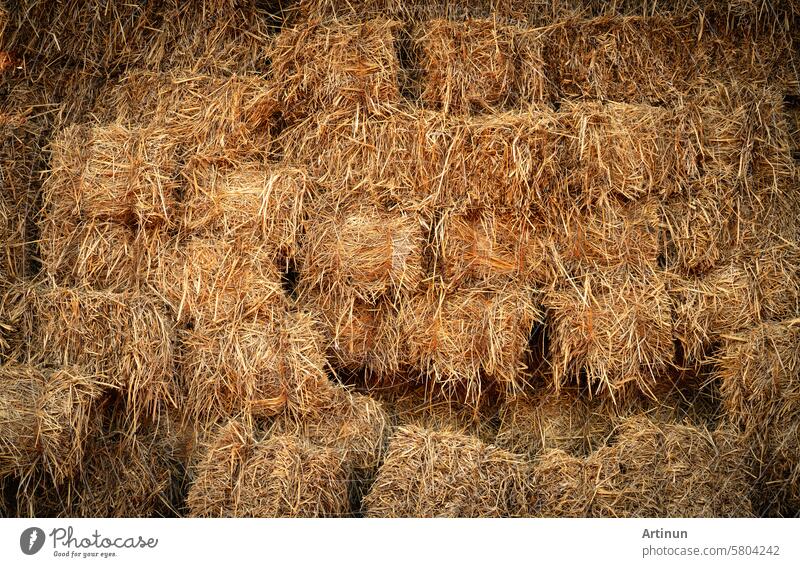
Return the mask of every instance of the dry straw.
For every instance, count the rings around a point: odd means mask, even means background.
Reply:
[[[334,368],[347,373],[356,373],[364,370],[375,378],[391,377],[400,369],[401,363],[400,355],[402,330],[399,325],[397,309],[386,301],[379,301],[376,305],[359,300],[351,293],[340,294],[334,293],[324,293],[318,289],[300,288],[300,302],[309,307],[319,321],[321,331],[324,337],[328,358]]]
[[[443,190],[442,168],[444,149],[448,147],[449,134],[444,115],[407,105],[399,105],[391,108],[391,114],[373,116],[343,111],[318,113],[292,128],[286,129],[277,140],[287,161],[303,164],[318,181],[322,189],[334,194],[337,201],[349,201],[355,198],[392,203],[400,202],[406,210],[418,209],[438,201],[438,196]]]
[[[435,227],[436,251],[435,274],[443,279],[449,287],[467,287],[506,281],[521,281],[533,284],[543,284],[552,280],[552,264],[548,255],[546,227],[522,213],[512,210],[495,210],[487,208],[467,211],[444,211],[440,216]]]
[[[412,426],[435,431],[443,431],[476,437],[488,444],[494,443],[497,432],[496,416],[497,412],[497,401],[486,396],[478,407],[472,408],[452,399],[420,380],[391,387],[374,387],[369,395],[381,399],[394,426],[399,427],[408,427]]]
[[[173,484],[178,477],[180,468],[176,453],[174,425],[157,420],[131,433],[126,423],[105,425],[108,429],[96,435],[88,452],[81,475],[62,491],[71,498],[67,507],[59,514],[67,517],[139,517],[174,516],[177,511],[170,495]]]
[[[318,447],[299,437],[291,435],[275,435],[256,441],[251,431],[240,422],[232,421],[224,425],[208,440],[206,453],[195,470],[195,480],[189,491],[187,502],[191,516],[207,517],[295,517],[342,516],[349,514],[348,485],[348,473],[338,452],[332,449]]]
[[[657,269],[661,251],[660,234],[661,220],[659,202],[653,198],[629,202],[612,199],[597,203],[590,207],[581,207],[568,198],[551,198],[544,216],[544,253],[548,255],[552,272],[546,282],[565,286],[564,278],[569,277],[579,278],[588,275],[600,279],[604,278],[603,274],[629,270],[639,273],[651,273]]]
[[[692,90],[708,71],[708,57],[697,42],[702,33],[702,21],[694,18],[639,17],[602,17],[588,20],[567,20],[552,26],[545,34],[544,45],[548,76],[553,80],[561,96],[589,99],[611,100],[621,102],[654,104],[673,103]]]
[[[564,102],[559,108],[559,119],[567,140],[562,165],[569,172],[568,183],[588,205],[615,195],[627,199],[634,199],[649,195],[668,196],[677,192],[691,180],[699,175],[696,162],[699,149],[691,135],[692,124],[684,117],[667,108],[614,102]]]
[[[673,363],[673,355],[671,303],[663,280],[654,274],[639,281],[626,273],[620,277],[612,278],[599,272],[578,281],[572,281],[563,288],[547,293],[544,299],[550,326],[550,350],[554,382],[557,387],[576,381],[582,372],[593,391],[610,395],[614,399],[633,388],[649,393],[656,383],[658,376]]]
[[[382,403],[370,397],[351,392],[339,387],[329,389],[329,399],[318,408],[299,418],[287,414],[277,419],[270,429],[271,435],[290,435],[302,438],[317,446],[326,448],[338,453],[347,467],[355,470],[374,471],[383,458],[385,445],[389,431],[389,420]]]
[[[269,15],[258,8],[255,1],[215,0],[187,3],[172,0],[155,4],[107,2],[103,0],[80,1],[70,0],[55,7],[39,0],[25,0],[18,11],[19,31],[13,42],[28,60],[46,63],[56,60],[94,72],[112,72],[132,66],[141,66],[156,70],[180,66],[219,72],[232,73],[254,69],[262,65],[270,22]]]
[[[6,296],[2,310],[11,333],[16,356],[28,360],[38,360],[48,365],[61,366],[79,365],[85,373],[122,390],[133,426],[143,418],[155,415],[159,407],[168,407],[174,403],[173,364],[174,326],[157,303],[147,297],[132,293],[81,290],[59,287],[18,285],[11,289]]]
[[[17,499],[21,514],[38,517],[135,517],[174,516],[177,512],[176,500],[173,488],[179,483],[182,469],[176,426],[162,413],[156,420],[143,422],[132,428],[122,407],[111,399],[101,405],[92,413],[82,460],[78,469],[61,483],[55,484],[48,476],[37,475],[19,485]]]
[[[355,114],[384,112],[386,104],[398,103],[400,98],[399,65],[395,41],[398,25],[395,21],[379,18],[355,23],[340,20],[325,24],[310,21],[301,26],[285,28],[274,39],[268,53],[272,63],[271,75],[275,83],[284,119],[291,124],[325,108],[331,111],[342,110]]]
[[[217,238],[226,242],[233,240],[247,242],[253,240],[272,249],[277,258],[294,258],[306,204],[312,195],[313,185],[304,171],[296,168],[277,166],[265,168],[254,164],[230,169],[221,168],[211,165],[192,168],[184,174],[187,180],[183,196],[184,217],[182,221],[183,228],[190,233],[211,233]]]
[[[240,421],[233,419],[222,424],[210,432],[198,451],[200,455],[193,471],[194,479],[187,496],[187,506],[191,515],[203,517],[230,517],[234,515],[235,495],[240,489],[238,481],[245,463],[253,448],[254,442],[251,430]]]
[[[237,164],[243,160],[261,159],[270,152],[271,133],[277,108],[272,84],[261,76],[252,74],[225,76],[196,72],[185,68],[177,68],[164,73],[141,70],[131,70],[116,81],[107,83],[94,108],[94,114],[103,122],[116,122],[132,128],[146,126],[166,134],[177,144],[184,159],[198,155],[203,160],[227,160]]]
[[[254,448],[250,458],[242,470],[236,510],[236,516],[255,517],[341,517],[349,514],[348,475],[338,451],[312,445],[298,437],[290,436],[272,436],[258,443]]]
[[[475,404],[483,391],[496,387],[511,393],[523,387],[529,336],[534,325],[542,317],[529,290],[506,286],[497,288],[472,288],[450,292],[433,286],[426,294],[418,295],[400,311],[400,319],[402,342],[401,354],[410,366],[427,375],[431,381],[451,395]]]
[[[702,274],[713,268],[725,258],[736,244],[737,233],[740,228],[737,202],[727,184],[720,184],[715,180],[708,178],[690,186],[687,196],[678,196],[662,203],[658,208],[663,226],[661,249],[664,253],[664,260],[666,267],[684,275]]]
[[[441,183],[433,186],[440,204],[465,204],[473,206],[506,207],[524,211],[530,206],[542,203],[550,192],[556,191],[562,184],[564,175],[561,162],[561,154],[565,138],[560,130],[557,114],[545,107],[531,106],[521,110],[470,117],[451,117],[446,122],[447,136],[436,139],[441,161]]]
[[[670,292],[675,306],[674,317],[675,338],[679,341],[688,360],[703,361],[710,353],[713,346],[727,336],[753,327],[762,321],[793,317],[798,311],[798,264],[795,244],[768,242],[761,240],[759,253],[746,252],[733,261],[722,265],[699,277],[676,280],[671,286]]]
[[[418,290],[423,276],[423,254],[427,234],[424,217],[401,211],[386,211],[379,207],[363,204],[338,210],[327,207],[315,207],[305,228],[299,265],[301,286],[320,289],[326,294],[347,294],[360,301],[372,304],[382,298],[392,299],[399,296],[406,296]]]
[[[174,222],[178,185],[176,179],[177,168],[174,143],[165,132],[143,128],[128,128],[118,124],[106,126],[76,126],[66,130],[52,142],[51,172],[43,190],[44,214],[45,222],[57,224],[86,219],[111,220],[132,225],[144,226]]]
[[[612,476],[616,490],[614,496],[599,499],[594,512],[604,517],[611,516],[640,517],[654,516],[673,517],[677,516],[698,517],[740,517],[753,515],[749,495],[750,487],[744,460],[744,453],[734,432],[727,429],[719,429],[713,432],[684,425],[663,424],[642,418],[633,418],[623,423],[617,434],[617,443],[606,451],[600,450],[596,456]]]
[[[213,323],[198,324],[180,332],[182,348],[181,361],[182,380],[188,393],[186,413],[189,419],[202,424],[243,413],[248,416],[269,417],[286,410],[302,415],[325,406],[332,395],[331,386],[326,377],[326,363],[322,338],[315,330],[315,322],[307,314],[276,311],[271,315],[234,321],[224,320]]]
[[[528,513],[536,516],[599,517],[739,517],[753,515],[749,497],[749,484],[742,450],[734,433],[726,429],[714,431],[666,422],[654,421],[642,415],[625,420],[618,430],[615,445],[602,448],[583,459],[569,455],[558,449],[544,453],[535,461],[529,481]]]
[[[500,517],[514,515],[518,510],[523,467],[520,457],[484,443],[477,438],[444,431],[433,431],[415,427],[404,427],[397,430],[390,441],[386,458],[365,501],[367,514],[372,517]]]
[[[498,446],[513,453],[526,455],[530,459],[550,450],[559,449],[570,455],[576,456],[585,456],[605,445],[613,430],[613,412],[608,411],[597,402],[581,394],[576,388],[565,388],[556,393],[548,388],[531,397],[525,396],[517,396],[504,403],[500,413],[501,422],[496,441]]]
[[[212,233],[171,240],[154,252],[153,265],[148,274],[149,285],[170,308],[178,321],[217,322],[257,316],[283,310],[287,305],[287,299],[282,289],[281,278],[272,248],[253,239],[241,241],[229,240]]]
[[[429,106],[448,112],[491,111],[504,106],[512,100],[516,74],[514,55],[514,30],[491,19],[477,19],[466,22],[456,22],[443,19],[433,19],[416,26],[412,34],[412,40],[420,75],[420,99]]]
[[[800,352],[798,348],[798,319],[762,324],[736,335],[729,335],[715,359],[717,365],[715,375],[720,384],[720,392],[727,417],[742,430],[753,460],[753,473],[756,477],[759,503],[770,514],[785,514],[800,502],[800,466],[797,457],[800,446],[800,430],[796,424],[800,415]]]

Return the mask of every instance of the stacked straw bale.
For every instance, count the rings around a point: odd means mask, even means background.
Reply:
[[[268,33],[272,23],[269,14],[257,7],[255,1],[215,0],[187,3],[172,0],[156,3],[97,0],[88,1],[72,0],[60,3],[56,9],[41,0],[24,0],[15,12],[13,45],[30,64],[50,64],[55,62],[85,69],[91,72],[112,74],[117,71],[137,67],[159,70],[177,67],[192,67],[200,71],[211,70],[231,73],[251,69],[263,61]]]
[[[603,447],[584,458],[573,456],[559,449],[543,453],[534,463],[529,481],[528,506],[527,515],[585,517],[673,517],[677,515],[696,517],[740,517],[753,515],[743,449],[736,443],[737,437],[732,431],[724,429],[711,432],[689,426],[655,421],[643,416],[635,416],[623,422],[616,433],[616,441],[612,446]]]
[[[424,382],[419,381],[398,385],[394,387],[374,388],[369,394],[382,400],[392,423],[395,427],[416,427],[436,431],[444,431],[477,437],[486,444],[493,444],[498,434],[496,420],[498,410],[496,402],[485,397],[479,407],[470,407],[440,391],[436,391]]]
[[[491,111],[508,103],[512,96],[516,70],[514,60],[514,35],[512,29],[493,20],[471,20],[467,22],[455,22],[442,19],[432,19],[417,27],[411,35],[421,77],[419,99],[433,108],[440,108],[445,112]]]
[[[109,126],[76,125],[65,129],[51,143],[51,173],[44,183],[42,194],[42,209],[39,216],[40,242],[40,256],[45,274],[61,285],[121,291],[144,284],[144,264],[154,240],[165,237],[166,231],[177,222],[177,165],[174,145],[163,132],[114,124]]]
[[[195,472],[195,480],[188,494],[187,503],[192,516],[297,517],[340,516],[349,515],[348,477],[351,472],[341,452],[331,446],[319,446],[301,435],[289,433],[273,433],[258,441],[250,429],[242,423],[234,420],[219,427],[206,443],[203,456],[198,463]]]
[[[798,95],[797,2],[641,2],[482,0],[428,2],[301,0],[285,7],[255,0],[45,2],[21,0],[0,11],[0,377],[0,486],[8,501],[3,513],[61,516],[521,516],[713,516],[796,515],[800,502],[797,318],[800,314],[800,238],[796,124],[791,123]]]
[[[31,473],[38,461],[57,483],[69,477],[80,465],[83,459],[93,406],[104,390],[104,385],[83,374],[78,367],[69,367],[55,370],[42,368],[28,364],[6,363],[0,369],[3,392],[0,404],[2,419],[0,476],[15,474],[23,477]]]
[[[486,445],[476,438],[444,431],[433,431],[415,427],[405,427],[397,430],[390,441],[386,458],[365,501],[367,515],[374,517],[502,517],[517,514],[523,481],[523,466],[519,457],[490,445]]]
[[[271,317],[255,318],[240,321],[224,320],[217,323],[204,323],[179,332],[182,351],[180,358],[182,379],[187,392],[187,410],[192,419],[200,423],[243,413],[257,417],[269,417],[287,409],[294,412],[307,413],[325,405],[331,395],[326,369],[322,339],[316,331],[314,322],[307,314],[278,312]]]
[[[400,315],[400,323],[405,343],[401,349],[401,356],[439,388],[458,398],[473,404],[477,403],[483,391],[495,388],[502,392],[512,393],[522,388],[525,382],[528,340],[535,323],[542,319],[528,289],[516,289],[508,285],[503,287],[474,287],[452,291],[437,287],[431,288],[426,294],[417,296]]]
[[[720,391],[728,419],[740,429],[753,458],[753,473],[757,479],[757,503],[769,513],[788,513],[800,503],[800,461],[798,457],[800,446],[798,419],[800,415],[800,351],[798,347],[798,319],[788,321],[764,323],[744,332],[729,336],[717,357],[718,363],[717,377],[720,382]]]
[[[173,361],[175,334],[174,324],[158,303],[137,293],[113,292],[40,285],[20,284],[9,290],[4,299],[3,312],[8,318],[10,351],[17,360],[29,360],[57,367],[78,365],[88,375],[123,392],[133,425],[141,418],[155,415],[159,408],[174,405]]]
[[[601,405],[585,399],[580,392],[570,388],[555,393],[550,390],[545,390],[533,399],[523,396],[514,397],[502,407],[501,414],[501,424],[495,441],[498,446],[513,453],[527,455],[529,459],[533,459],[541,453],[557,449],[574,456],[585,456],[605,445],[613,430],[613,418],[606,413]]]
[[[671,304],[663,281],[638,281],[629,277],[596,282],[588,275],[582,284],[573,282],[572,287],[549,292],[544,300],[550,316],[551,330],[550,343],[554,382],[557,386],[567,384],[582,372],[592,390],[606,393],[613,397],[631,386],[646,392],[651,391],[661,374],[669,368],[674,357]]]
[[[399,102],[400,96],[399,64],[395,44],[398,22],[381,18],[357,23],[335,21],[329,24],[313,23],[283,29],[276,37],[270,47],[269,56],[273,62],[271,73],[274,78],[284,119],[291,123],[305,118],[322,108],[333,112],[342,111],[349,113],[381,113],[385,105]]]
[[[384,455],[384,448],[389,429],[389,418],[382,403],[370,397],[351,392],[342,388],[332,387],[329,392],[329,397],[325,404],[299,419],[287,414],[275,421],[271,426],[270,432],[274,435],[291,435],[300,437],[318,446],[325,447],[340,454],[342,461],[351,469],[370,472],[376,470]]]
[[[176,426],[163,415],[155,420],[143,423],[133,432],[125,422],[124,413],[119,413],[113,402],[105,411],[96,415],[87,444],[86,455],[77,473],[62,484],[52,488],[44,484],[27,496],[27,503],[37,516],[80,517],[154,517],[175,515],[178,511],[172,492],[175,479],[179,478],[181,451]]]
[[[175,68],[163,73],[144,70],[131,70],[115,81],[111,81],[102,89],[92,113],[103,123],[120,123],[127,127],[142,127],[164,132],[176,143],[182,161],[198,160],[202,163],[207,160],[237,163],[244,161],[262,161],[270,151],[271,129],[277,108],[277,101],[272,83],[253,73],[229,76],[194,71],[190,68]]]

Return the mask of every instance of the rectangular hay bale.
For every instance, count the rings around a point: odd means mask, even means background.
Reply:
[[[437,432],[414,427],[399,428],[390,441],[386,458],[365,501],[368,517],[504,517],[516,514],[523,469],[520,457],[486,444],[473,437],[446,432]]]

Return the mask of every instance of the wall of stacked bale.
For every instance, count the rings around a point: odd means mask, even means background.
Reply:
[[[11,516],[502,516],[795,516],[800,514],[800,80],[800,6],[795,1],[639,2],[488,0],[409,2],[390,0],[206,1],[10,0],[0,4],[0,252],[0,514]]]

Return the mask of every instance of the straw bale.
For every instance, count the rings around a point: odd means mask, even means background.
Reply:
[[[37,403],[44,385],[44,376],[33,366],[8,363],[0,367],[0,380],[2,380],[2,394],[0,394],[0,476],[23,473],[34,466],[39,445],[38,440],[38,424]]]
[[[603,469],[609,474],[613,489],[596,500],[593,507],[593,515],[605,517],[748,517],[753,515],[750,499],[750,482],[745,464],[744,453],[733,430],[724,428],[713,431],[679,424],[659,423],[643,417],[634,417],[624,422],[618,431],[615,445],[607,449],[602,449],[592,457],[601,461]]]
[[[548,63],[547,73],[563,97],[642,104],[673,103],[691,91],[704,76],[709,66],[708,55],[699,43],[702,27],[701,21],[695,18],[641,17],[615,17],[611,16],[582,20],[568,20],[557,24],[546,32],[545,58]]]
[[[325,207],[316,208],[310,216],[303,239],[299,267],[301,285],[318,288],[334,294],[348,290],[356,299],[372,304],[383,297],[390,298],[415,292],[421,283],[423,275],[423,256],[427,230],[422,216],[400,210],[388,211],[370,204],[364,204],[357,207],[335,210]]]
[[[389,375],[396,370],[399,364],[398,351],[400,330],[395,323],[397,319],[396,310],[384,302],[372,304],[359,300],[351,293],[327,293],[315,288],[299,288],[299,303],[310,309],[319,321],[328,359],[334,368],[348,372],[355,372],[365,369],[379,376]]]
[[[153,21],[149,19],[145,4],[139,1],[125,2],[102,0],[68,0],[55,4],[39,0],[23,0],[18,7],[17,24],[19,28],[14,40],[14,46],[31,65],[40,62],[44,65],[56,60],[92,72],[111,71],[128,63],[137,49],[141,49],[142,31],[153,25]]]
[[[688,194],[675,197],[661,204],[659,208],[663,227],[661,248],[664,254],[663,258],[665,267],[684,275],[702,274],[713,268],[727,256],[730,250],[738,245],[739,211],[731,191],[710,180],[705,180],[693,185]]]
[[[203,517],[230,517],[234,515],[234,503],[241,488],[239,481],[244,467],[255,445],[252,431],[239,419],[232,419],[221,424],[211,431],[198,450],[200,457],[193,470],[194,478],[185,502],[191,515]]]
[[[290,435],[299,437],[319,447],[323,447],[339,453],[342,461],[349,468],[368,471],[376,470],[383,458],[389,427],[389,420],[382,403],[372,398],[337,387],[331,393],[329,401],[316,412],[311,412],[300,419],[289,416],[281,416],[270,428],[270,435]]]
[[[551,280],[552,265],[547,250],[546,228],[527,215],[511,210],[497,210],[483,208],[464,212],[451,210],[443,211],[438,220],[435,231],[436,245],[435,272],[451,287],[474,286],[500,281],[520,281],[532,284],[540,284]]]
[[[137,56],[136,63],[152,70],[167,70],[175,68],[185,68],[197,72],[225,75],[242,74],[250,72],[263,73],[266,67],[269,38],[275,23],[270,13],[256,0],[207,0],[188,2],[181,0],[169,0],[148,6],[154,20],[158,22],[155,29],[145,29],[143,35],[145,44]]]
[[[656,269],[661,251],[659,230],[661,222],[659,202],[652,198],[629,202],[612,199],[597,203],[590,207],[583,207],[569,199],[553,198],[545,214],[545,226],[551,248],[549,258],[558,276],[570,275],[576,277],[603,272],[610,272],[628,269],[646,273]]]
[[[800,505],[800,462],[799,458],[800,438],[797,424],[800,417],[800,325],[794,320],[765,323],[738,334],[728,336],[715,357],[716,365],[715,377],[720,382],[720,393],[728,419],[741,429],[754,461],[754,473],[762,502],[773,513]]]
[[[577,283],[547,293],[544,300],[550,323],[550,354],[553,367],[553,382],[558,387],[576,379],[583,371],[593,392],[609,394],[612,398],[631,387],[648,393],[656,382],[658,376],[672,364],[674,355],[672,336],[671,302],[663,279],[654,274],[639,281],[629,276],[614,279],[600,274],[585,278],[583,284]]]
[[[559,114],[562,127],[567,135],[564,151],[563,166],[570,169],[569,182],[589,204],[593,204],[613,194],[629,200],[649,195],[668,196],[678,192],[690,180],[700,175],[696,163],[700,151],[690,134],[691,124],[687,118],[667,108],[614,102],[602,103],[597,102],[565,101],[560,107]]]
[[[492,111],[505,106],[513,101],[516,70],[514,59],[514,29],[491,19],[474,19],[467,22],[456,22],[443,19],[432,19],[413,27],[412,41],[420,74],[420,98],[425,104],[448,113]]]
[[[112,73],[139,66],[155,70],[163,70],[176,67],[191,67],[197,70],[231,74],[263,69],[267,37],[272,23],[268,14],[257,7],[255,0],[206,0],[188,3],[175,0],[155,3],[94,0],[87,2],[72,0],[62,2],[55,8],[39,0],[24,0],[20,14],[22,27],[15,43],[28,60],[46,63],[56,60],[97,73]]]
[[[97,220],[92,220],[82,223],[61,222],[49,214],[41,224],[39,246],[43,272],[60,286],[88,286],[99,289],[113,289],[121,291],[135,287],[143,278],[137,259],[137,243],[136,233],[129,227],[112,222]]]
[[[514,87],[518,104],[524,105],[529,104],[536,105],[551,104],[557,97],[555,86],[549,76],[545,57],[548,34],[537,29],[529,29],[521,28],[514,30],[514,50],[517,60],[517,67]],[[528,17],[536,17],[533,9]]]
[[[437,200],[443,185],[442,174],[445,151],[449,144],[449,131],[444,115],[410,106],[399,105],[388,115],[362,115],[348,112],[318,113],[305,121],[284,131],[277,140],[286,161],[307,167],[310,175],[316,178],[323,189],[334,194],[342,201],[356,197],[362,200],[402,203],[405,210],[418,209]]]
[[[235,503],[235,515],[247,517],[341,517],[349,514],[348,473],[337,451],[312,445],[300,438],[292,436],[273,436],[262,441],[256,445],[250,458],[244,466],[241,473],[239,499]]]
[[[784,105],[783,94],[773,86],[767,86],[742,82],[727,83],[713,82],[699,93],[687,105],[684,112],[693,116],[700,142],[703,173],[716,179],[735,184],[738,190],[756,205],[767,195],[781,192],[786,185],[792,181],[794,172],[789,145],[789,129],[782,112]]]
[[[548,517],[571,518],[592,516],[593,503],[598,494],[604,495],[610,491],[608,476],[604,472],[600,463],[591,457],[585,458],[572,455],[560,449],[550,449],[539,456],[529,471],[527,500],[524,515],[532,517]]]
[[[287,305],[287,298],[282,289],[281,278],[271,247],[253,239],[237,241],[226,240],[212,233],[190,236],[185,239],[174,239],[168,242],[159,250],[154,251],[153,265],[148,274],[150,287],[161,297],[175,315],[178,321],[213,322],[243,318],[283,310]]]
[[[773,418],[781,415],[800,414],[800,332],[800,324],[796,319],[787,321],[763,323],[736,335],[730,335],[715,358],[717,365],[717,375],[720,382],[720,389],[727,413],[734,421],[743,425],[756,428]]]
[[[78,367],[66,367],[54,370],[46,369],[42,372],[44,381],[39,398],[36,402],[38,447],[42,454],[44,467],[57,484],[68,478],[81,467],[88,445],[87,438],[90,432],[92,415],[99,399],[110,387],[93,377],[87,375]]]
[[[800,153],[800,101],[798,101],[793,108],[791,107],[786,109],[792,155],[796,158]]]
[[[351,20],[355,18],[361,18],[370,20],[380,16],[398,16],[406,3],[398,0],[300,0],[282,8],[282,15],[287,23],[297,26],[304,25],[310,22],[325,21]]]
[[[498,446],[513,453],[527,455],[530,460],[540,454],[557,448],[572,456],[585,456],[605,445],[613,430],[613,415],[604,412],[605,408],[595,401],[583,395],[576,388],[565,388],[557,392],[547,389],[530,396],[521,395],[510,399],[502,407],[500,416],[501,422],[496,441]]]
[[[674,326],[675,336],[688,360],[702,361],[716,343],[726,336],[753,327],[762,321],[789,318],[797,316],[800,296],[796,247],[783,244],[770,244],[761,242],[759,252],[749,251],[699,277],[675,280],[669,289],[674,305]]]
[[[308,22],[300,26],[284,28],[275,38],[268,54],[272,62],[271,75],[275,82],[284,118],[289,124],[302,119],[322,108],[332,111],[343,110],[358,114],[384,112],[384,105],[400,102],[399,65],[395,43],[399,23],[382,17],[361,22],[334,21],[328,24]]]
[[[106,126],[79,126],[66,130],[52,142],[53,156],[50,176],[44,188],[46,206],[51,207],[53,215],[70,212],[73,218],[95,218],[141,226],[174,222],[178,184],[173,142],[165,132],[143,128],[130,129],[118,124]]]
[[[423,295],[416,296],[400,313],[400,324],[405,333],[401,356],[407,357],[408,365],[426,374],[431,381],[453,396],[475,404],[483,391],[495,386],[510,392],[520,389],[525,381],[523,372],[527,358],[529,336],[535,323],[541,320],[541,315],[533,300],[532,292],[523,288],[507,286],[500,288],[472,288],[450,291],[433,288]]]
[[[413,426],[436,431],[443,431],[476,437],[487,444],[493,444],[497,435],[496,415],[498,402],[487,397],[483,399],[478,407],[473,408],[451,399],[424,383],[420,384],[412,382],[389,388],[375,388],[370,391],[370,395],[381,400],[389,415],[394,426],[399,427]]]
[[[157,421],[130,434],[125,423],[107,425],[108,429],[96,436],[89,450],[82,474],[72,482],[67,493],[71,498],[61,515],[68,517],[115,517],[126,518],[173,516],[177,513],[170,497],[170,490],[178,469],[173,436],[167,425]]]
[[[209,517],[230,517],[234,515],[234,505],[241,487],[239,481],[242,471],[255,445],[252,431],[243,423],[235,418],[220,425],[211,433],[198,450],[201,456],[193,471],[194,479],[187,496],[187,506],[192,516]]]
[[[529,107],[519,111],[478,116],[449,118],[447,122],[448,134],[439,145],[444,151],[442,181],[436,189],[440,202],[447,204],[462,204],[472,206],[506,207],[521,210],[542,203],[548,194],[559,187],[563,176],[560,156],[565,139],[560,131],[557,115],[547,108]]]
[[[183,350],[181,356],[181,374],[188,396],[186,411],[190,418],[202,423],[242,413],[256,417],[269,417],[286,410],[299,414],[311,412],[327,403],[332,394],[332,387],[327,378],[322,337],[316,330],[314,321],[308,314],[276,312],[270,315],[235,321],[225,320],[197,325],[179,332]]]
[[[17,297],[16,331],[29,346],[32,356],[52,365],[80,365],[86,373],[122,390],[133,426],[143,417],[155,415],[159,407],[167,407],[173,403],[173,354],[174,332],[173,324],[152,298],[135,293],[117,293],[105,291],[82,290],[51,286],[28,287],[22,284],[15,292]]]
[[[184,215],[182,226],[189,232],[208,232],[223,240],[244,240],[254,238],[274,249],[275,254],[285,257],[293,257],[296,252],[298,236],[304,213],[304,206],[311,196],[312,190],[311,182],[303,170],[290,167],[277,166],[266,169],[251,165],[228,170],[212,166],[186,172],[188,184],[184,189],[183,199]]]
[[[179,152],[187,158],[197,155],[205,159],[227,159],[236,163],[243,159],[261,159],[271,151],[272,129],[276,121],[277,105],[272,84],[259,75],[218,76],[194,72],[183,67],[162,73],[142,70],[132,70],[106,86],[94,107],[93,112],[101,122],[119,123],[129,128],[146,125],[168,133],[179,147]]]
[[[390,441],[387,456],[370,491],[365,498],[366,514],[371,517],[502,517],[516,514],[522,475],[522,462],[520,457],[484,443],[476,438],[449,432],[433,431],[415,427],[404,427],[398,429]]]
[[[781,9],[771,5],[769,10],[759,9],[756,2],[742,2],[741,5],[748,5],[748,14],[716,14],[717,18],[726,20],[724,33],[706,34],[703,43],[708,55],[710,68],[706,73],[724,82],[740,82],[751,85],[761,85],[770,84],[786,91],[796,91],[798,87],[798,59],[796,47],[796,33],[792,32],[797,14],[796,7],[794,16],[781,13]]]
[[[329,20],[362,18],[373,18],[384,14],[410,22],[416,22],[442,18],[455,21],[467,21],[478,18],[493,18],[503,22],[518,23],[528,23],[535,27],[549,24],[555,21],[588,13],[588,8],[582,0],[559,0],[555,2],[544,2],[525,0],[430,0],[423,1],[372,0],[301,0],[282,9],[286,19],[293,24],[314,20]]]
[[[550,517],[748,517],[753,515],[750,499],[750,487],[745,465],[744,454],[733,431],[726,429],[711,431],[680,424],[654,421],[644,416],[636,416],[623,421],[618,430],[615,444],[601,448],[585,458],[574,457],[557,448],[545,453],[535,461],[528,486],[528,515]]]

